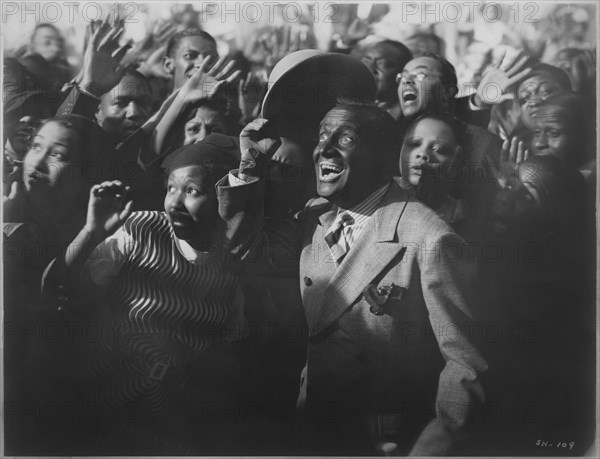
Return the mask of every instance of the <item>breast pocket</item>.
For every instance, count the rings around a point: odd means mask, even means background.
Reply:
[[[405,287],[395,284],[394,282],[388,283],[381,282],[380,284],[372,283],[367,286],[363,291],[363,298],[369,305],[369,311],[373,314],[379,316],[391,312],[389,311],[393,305],[395,310],[402,302],[407,293],[407,289]]]

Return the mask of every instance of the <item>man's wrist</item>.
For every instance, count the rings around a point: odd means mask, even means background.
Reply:
[[[79,83],[75,82],[74,86],[82,93],[97,100],[101,100],[102,92],[98,84],[92,81],[88,81],[84,79]]]

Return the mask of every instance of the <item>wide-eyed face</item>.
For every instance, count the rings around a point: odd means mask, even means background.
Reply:
[[[450,96],[447,90],[442,83],[442,73],[441,64],[435,59],[427,56],[416,58],[407,63],[402,73],[398,75],[399,80],[398,95],[402,112],[405,117],[413,117],[426,111],[431,109],[444,108],[448,103]]]
[[[117,86],[103,96],[99,107],[98,118],[100,124],[105,131],[117,142],[122,141],[142,126],[147,121],[151,114],[152,110],[152,97],[148,83],[144,80],[133,75],[126,74],[121,80]]]
[[[54,28],[50,27],[39,27],[33,36],[31,45],[34,52],[42,56],[46,61],[51,62],[60,57],[62,50],[62,39]]]
[[[68,192],[68,187],[74,185],[73,180],[78,181],[81,174],[74,174],[76,168],[81,166],[77,164],[79,160],[79,138],[74,130],[67,128],[56,122],[50,121],[40,128],[35,136],[31,146],[24,159],[23,170],[23,179],[26,190],[33,196],[46,197],[53,196],[58,198],[62,190]]]
[[[400,155],[400,168],[403,180],[414,186],[418,185],[422,175],[422,169],[424,165],[444,165],[454,160],[461,151],[451,127],[442,121],[430,118],[424,118],[414,123],[408,130],[405,136]]]
[[[224,116],[217,110],[204,106],[196,109],[194,117],[185,123],[184,145],[189,145],[200,141],[212,133],[219,133],[226,134],[227,132]]]
[[[214,232],[218,218],[218,203],[214,183],[208,179],[201,166],[185,166],[174,170],[168,175],[167,190],[164,203],[165,212],[177,238],[185,240],[199,250],[202,245],[210,241]]]
[[[564,111],[560,106],[551,105],[542,107],[536,111],[532,118],[533,128],[533,133],[532,146],[534,154],[539,155],[549,155],[557,157],[566,162],[574,156],[579,155],[580,152],[574,151],[579,143],[572,125],[568,120],[568,112]]]
[[[550,75],[542,73],[534,76],[524,81],[519,85],[518,94],[518,100],[521,111],[521,119],[526,127],[531,130],[533,129],[533,116],[540,103],[553,95],[564,91],[560,84],[553,79]]]
[[[218,56],[216,46],[210,41],[198,36],[190,36],[181,38],[177,46],[171,52],[171,56],[165,57],[164,65],[166,72],[173,76],[173,83],[174,89],[178,89],[193,75],[204,59],[208,56],[212,57],[211,61],[214,65]]]
[[[402,56],[400,51],[389,45],[385,44],[376,44],[364,54],[361,60],[369,69],[373,73],[377,86],[376,100],[383,102],[393,102],[397,100],[397,87],[396,76],[402,69],[406,56]]]
[[[387,172],[386,167],[377,163],[377,153],[374,146],[366,139],[360,136],[360,121],[355,114],[341,108],[334,108],[326,114],[320,126],[319,142],[313,153],[317,179],[317,191],[319,195],[344,208],[348,208],[364,199],[373,191],[375,186],[380,185]]]

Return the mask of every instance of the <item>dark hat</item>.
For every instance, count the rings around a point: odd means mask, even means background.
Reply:
[[[168,173],[178,168],[197,165],[201,166],[209,164],[227,171],[236,167],[236,158],[240,158],[239,149],[239,144],[236,138],[217,133],[213,133],[208,136],[199,142],[182,147],[171,154],[163,161],[162,166]]]
[[[354,100],[364,102],[374,102],[376,93],[376,84],[372,73],[359,59],[345,54],[324,52],[316,50],[300,50],[285,56],[274,68],[269,77],[268,90],[263,102],[262,117],[288,124],[292,123],[302,126],[318,124],[327,111],[334,107],[339,99]]]

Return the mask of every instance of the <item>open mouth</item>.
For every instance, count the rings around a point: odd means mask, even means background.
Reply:
[[[188,226],[194,223],[193,219],[190,215],[181,213],[171,213],[170,216],[171,222],[174,227],[179,227]]]
[[[405,90],[402,95],[404,103],[405,102],[409,102],[409,103],[417,100],[417,95],[414,91],[410,90]]]
[[[323,162],[319,164],[319,173],[320,171],[319,179],[323,182],[332,182],[338,179],[342,175],[344,168],[336,163],[328,162]]]
[[[49,176],[46,174],[38,172],[32,172],[32,173],[28,175],[28,183],[34,185],[48,184],[50,181]]]

